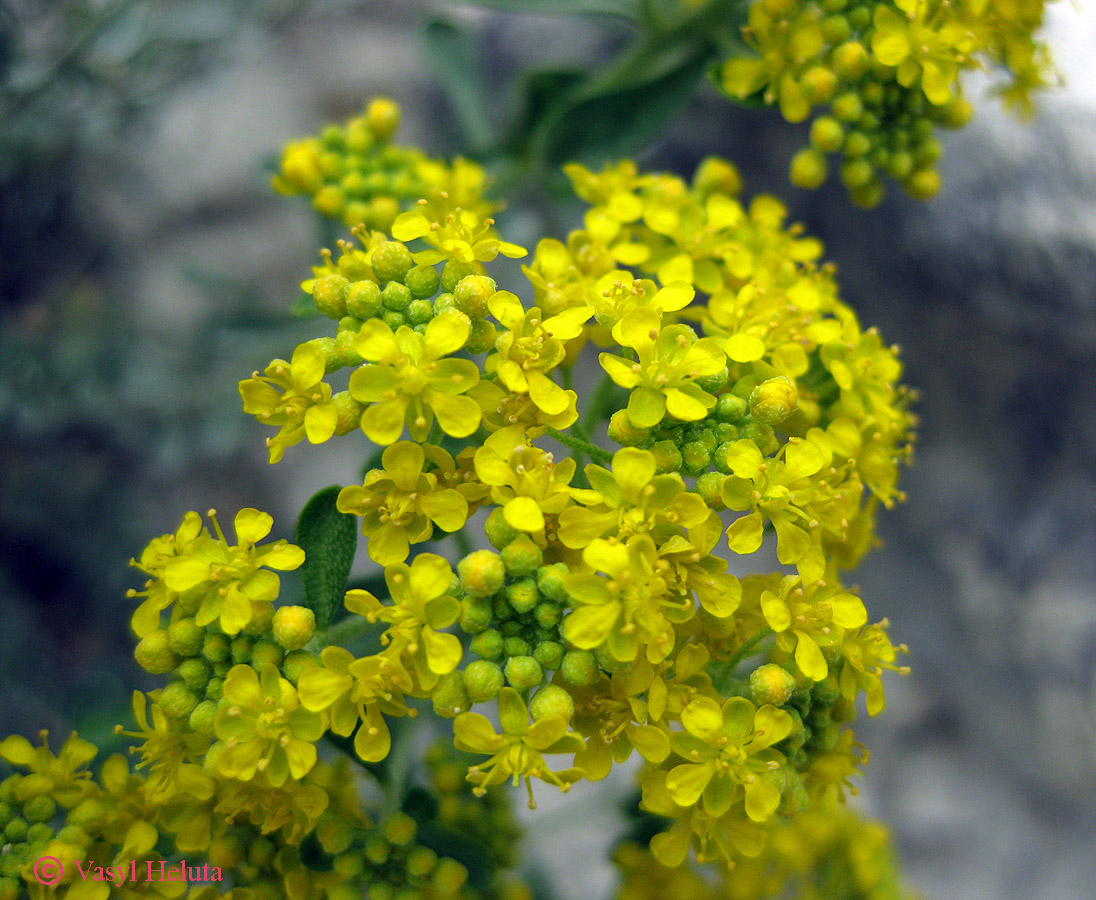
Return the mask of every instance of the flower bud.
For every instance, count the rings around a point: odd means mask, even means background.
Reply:
[[[559,716],[569,722],[574,713],[574,703],[569,693],[559,685],[546,685],[535,694],[529,705],[530,713],[534,721],[550,715]]]
[[[378,142],[387,142],[394,136],[399,127],[401,113],[398,104],[387,98],[375,98],[368,106],[365,115],[366,122],[369,129]]]
[[[168,631],[158,629],[149,633],[140,641],[135,649],[135,658],[139,665],[151,674],[165,674],[174,670],[181,661],[180,657],[171,649]]]
[[[378,245],[373,251],[371,258],[371,264],[375,275],[382,285],[394,281],[402,282],[405,277],[414,265],[414,260],[409,250],[401,242],[389,241]]]
[[[819,151],[812,148],[803,148],[793,158],[790,166],[789,179],[796,186],[808,189],[818,189],[825,181],[828,174],[828,166],[825,156]]]
[[[354,282],[349,286],[345,300],[346,310],[348,314],[359,319],[366,319],[376,316],[382,309],[381,289],[375,282],[368,280]]]
[[[485,550],[478,550],[464,557],[458,564],[458,571],[463,589],[469,595],[475,597],[489,597],[497,592],[503,585],[506,575],[506,568],[501,557],[496,553]]]
[[[531,575],[543,564],[543,551],[528,535],[521,535],[501,550],[501,557],[508,575],[512,577],[519,577]]]
[[[753,702],[759,706],[769,704],[776,706],[781,706],[788,701],[796,686],[795,678],[787,671],[779,665],[771,663],[760,666],[750,674],[750,689]]]
[[[168,716],[174,719],[184,721],[188,719],[193,710],[199,704],[199,697],[191,688],[181,681],[176,681],[167,685],[161,692],[157,701],[159,705]]]
[[[701,162],[696,171],[693,178],[693,187],[704,194],[720,193],[730,196],[737,196],[742,188],[742,180],[736,168],[728,161],[715,157],[708,157]]]
[[[453,290],[454,297],[457,308],[473,319],[482,318],[489,313],[488,302],[497,290],[497,286],[494,280],[487,276],[481,275],[470,275],[460,280]]]
[[[467,666],[463,673],[464,684],[469,696],[473,702],[486,702],[496,698],[504,683],[504,675],[502,669],[495,663],[482,659],[474,661]]]
[[[507,660],[504,671],[507,682],[517,690],[522,691],[535,687],[543,682],[543,671],[541,666],[534,657],[527,655],[514,655]]]
[[[593,653],[585,650],[573,650],[567,652],[564,656],[561,664],[560,671],[564,679],[568,684],[578,687],[590,686],[598,679],[598,666]]]
[[[275,612],[272,625],[274,640],[287,651],[300,650],[310,642],[316,631],[316,621],[314,612],[308,608],[300,606],[286,606],[280,608]]]
[[[751,414],[765,423],[774,424],[781,422],[794,412],[798,404],[798,395],[795,383],[785,376],[778,376],[765,381],[754,389],[750,396],[749,402]]]
[[[622,446],[637,446],[647,439],[652,429],[635,426],[628,417],[626,410],[618,410],[611,416],[608,427],[608,435],[610,439]]]
[[[471,707],[471,699],[465,685],[463,674],[458,671],[452,671],[441,677],[433,690],[431,699],[435,713],[446,718],[453,718]]]
[[[193,618],[187,617],[173,622],[167,630],[171,649],[181,657],[188,657],[195,656],[201,653],[206,635],[205,629],[197,625]]]
[[[313,286],[312,293],[313,302],[321,313],[330,318],[338,320],[347,314],[347,298],[349,287],[349,281],[343,276],[336,273],[317,279]]]

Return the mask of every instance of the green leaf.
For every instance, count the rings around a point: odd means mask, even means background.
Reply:
[[[474,155],[492,145],[494,138],[494,130],[486,112],[490,105],[481,75],[481,65],[473,36],[457,25],[447,20],[435,19],[426,24],[422,35],[427,55],[440,83],[446,91],[464,136],[467,149]]]
[[[554,167],[573,160],[595,166],[619,157],[633,155],[657,136],[665,132],[671,121],[693,95],[707,63],[710,48],[705,43],[678,46],[660,59],[653,59],[636,81],[622,75],[603,87],[593,85],[553,122],[542,139],[542,155],[547,164]]]
[[[315,612],[318,630],[325,631],[343,600],[347,579],[356,549],[356,517],[337,511],[336,502],[340,486],[331,486],[320,491],[311,498],[302,511],[297,524],[296,542],[305,551],[306,557],[301,569],[305,595],[305,604]]]

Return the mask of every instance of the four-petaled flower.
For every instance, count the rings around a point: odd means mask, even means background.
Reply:
[[[470,320],[462,313],[452,311],[432,318],[421,336],[404,324],[395,332],[380,319],[369,320],[363,325],[354,345],[358,355],[374,364],[362,366],[352,374],[349,383],[349,392],[354,399],[368,405],[361,417],[361,429],[376,444],[390,445],[400,438],[405,423],[412,437],[419,442],[426,440],[435,416],[443,432],[454,437],[468,437],[479,427],[481,416],[480,406],[472,399],[463,395],[479,381],[479,368],[472,360],[446,358],[466,345],[470,331]]]

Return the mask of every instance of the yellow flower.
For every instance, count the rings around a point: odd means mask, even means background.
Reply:
[[[542,754],[573,753],[582,749],[583,741],[579,735],[568,731],[568,722],[560,715],[547,715],[530,724],[526,704],[512,687],[503,687],[498,702],[501,733],[496,733],[490,721],[479,713],[464,712],[454,720],[454,744],[459,751],[491,755],[487,762],[470,768],[467,779],[476,785],[476,793],[483,795],[488,787],[511,779],[515,787],[520,779],[524,779],[528,788],[531,808],[535,808],[530,778],[538,778],[567,792],[571,784],[581,779],[583,773],[573,768],[561,771],[551,771]]]
[[[362,517],[361,530],[367,541],[367,550],[371,558],[383,566],[401,562],[407,557],[410,545],[431,539],[434,524],[450,533],[464,526],[469,511],[468,503],[459,491],[440,481],[436,473],[422,471],[429,455],[430,462],[438,462],[452,470],[454,465],[451,457],[440,448],[402,440],[386,448],[382,456],[382,469],[368,471],[363,485],[346,487],[338,495],[337,506],[340,511]]]
[[[841,651],[842,660],[839,675],[839,682],[843,696],[852,701],[860,689],[865,692],[866,709],[872,717],[882,711],[885,701],[881,676],[886,669],[907,675],[910,670],[908,666],[899,666],[895,664],[898,652],[909,653],[905,644],[893,645],[887,632],[888,622],[885,618],[881,622],[846,632]]]
[[[209,539],[208,531],[201,525],[201,519],[198,512],[187,512],[175,534],[166,534],[152,540],[143,551],[139,560],[131,560],[130,565],[141,570],[150,576],[142,591],[129,590],[127,597],[145,597],[131,619],[131,625],[139,638],[144,636],[160,627],[160,613],[174,603],[179,593],[169,589],[163,579],[164,570],[171,560],[188,555],[196,543]]]
[[[633,448],[623,448],[614,454],[611,471],[594,464],[585,466],[585,473],[596,494],[595,504],[585,508],[571,506],[560,515],[560,539],[567,547],[581,549],[594,539],[613,536],[625,541],[634,534],[648,533],[659,546],[675,535],[685,536],[687,530],[705,522],[711,511],[699,495],[687,491],[683,479],[676,473],[657,475],[655,457],[650,451]]]
[[[666,785],[677,804],[687,808],[702,801],[704,811],[715,819],[725,815],[736,802],[743,800],[746,813],[753,821],[761,822],[773,815],[780,801],[782,774],[775,778],[784,763],[784,756],[771,747],[789,734],[794,722],[788,713],[769,704],[756,709],[746,698],[734,697],[720,705],[709,697],[698,697],[682,710],[681,718],[685,731],[671,736],[671,748],[679,758],[690,760],[671,769],[667,776]]]
[[[347,609],[372,621],[384,622],[389,626],[381,637],[382,645],[391,646],[394,653],[407,656],[420,691],[430,691],[440,676],[453,671],[459,663],[463,652],[460,641],[456,636],[440,632],[456,622],[460,614],[460,603],[448,593],[454,578],[452,569],[445,559],[434,554],[424,553],[415,557],[410,567],[402,563],[386,566],[385,579],[393,604],[387,606],[366,590],[350,590],[345,597]]]
[[[369,320],[363,326],[354,344],[358,355],[375,364],[362,366],[351,375],[349,389],[352,398],[368,405],[361,417],[361,429],[376,444],[389,445],[399,439],[405,423],[413,439],[420,442],[427,438],[436,414],[441,430],[453,437],[468,437],[479,427],[481,416],[479,404],[464,395],[479,379],[479,369],[472,361],[445,357],[463,348],[469,336],[470,322],[462,313],[454,312],[437,316],[429,322],[423,336],[402,325],[395,333],[381,320]]]
[[[253,604],[268,604],[278,597],[280,578],[270,569],[291,570],[298,568],[304,561],[304,551],[282,539],[260,547],[257,543],[270,532],[274,522],[270,514],[246,507],[236,515],[234,521],[237,545],[229,545],[212,510],[209,514],[218,536],[216,540],[204,533],[189,543],[184,553],[166,561],[161,577],[166,588],[178,597],[186,594],[188,606],[193,606],[196,623],[202,627],[216,621],[227,634],[234,635],[246,626],[253,618]]]
[[[767,622],[778,635],[778,642],[783,649],[791,650],[794,644],[796,663],[802,673],[815,681],[821,681],[829,672],[823,649],[836,651],[841,645],[846,629],[858,628],[866,623],[867,613],[860,598],[844,590],[837,584],[828,584],[821,581],[803,584],[798,576],[791,575],[782,578],[778,594],[768,590],[761,594],[761,606]]]
[[[414,710],[409,710],[402,694],[413,689],[412,680],[397,658],[380,654],[358,659],[341,647],[329,646],[321,652],[322,665],[308,669],[300,678],[299,686],[301,702],[305,708],[317,712],[330,709],[330,730],[337,735],[348,736],[357,728],[354,744],[358,756],[366,762],[378,762],[387,756],[391,748],[391,736],[383,714],[394,716],[414,715]]]
[[[902,86],[911,87],[920,78],[922,90],[931,103],[940,106],[952,99],[952,87],[957,83],[960,61],[966,62],[974,46],[971,32],[951,14],[949,6],[922,0],[894,0],[904,17],[887,5],[881,4],[875,8],[874,19],[875,32],[871,44],[875,57],[885,65],[897,67],[896,78]]]
[[[518,245],[500,240],[492,228],[494,221],[471,209],[452,208],[447,196],[433,201],[420,201],[419,207],[399,215],[392,226],[393,237],[406,243],[421,237],[433,249],[415,254],[416,261],[423,264],[432,264],[448,259],[466,263],[493,260],[500,254],[512,258],[523,258],[528,252]]]
[[[552,454],[526,444],[523,440],[520,427],[513,426],[494,433],[475,454],[475,468],[480,481],[491,488],[491,501],[502,506],[505,519],[515,529],[536,535],[543,532],[547,524],[546,515],[558,515],[579,496],[593,503],[597,496],[592,492],[570,487],[576,463],[569,457],[556,464]]]
[[[636,534],[625,543],[614,540],[595,539],[583,550],[583,561],[592,569],[605,572],[608,577],[585,573],[571,573],[564,578],[564,586],[576,605],[563,621],[563,635],[577,648],[591,650],[604,645],[612,657],[622,662],[631,662],[643,653],[650,663],[662,662],[673,649],[675,639],[673,623],[689,620],[694,612],[693,601],[668,583],[669,565],[660,559],[656,547],[648,534]]]
[[[0,756],[12,764],[29,770],[30,774],[22,779],[16,789],[16,799],[21,801],[39,793],[48,793],[60,806],[73,807],[94,789],[90,772],[83,769],[97,753],[99,749],[73,732],[55,757],[48,747],[48,732],[44,730],[39,733],[41,747],[34,747],[24,736],[12,735],[0,742]]]
[[[301,707],[296,688],[280,675],[276,666],[269,662],[263,668],[261,675],[248,665],[235,665],[224,679],[222,700],[213,726],[220,743],[216,759],[217,770],[224,776],[249,782],[257,777],[264,783],[277,788],[289,778],[300,779],[311,770],[316,761],[315,742],[325,733],[324,716]]]
[[[331,400],[331,387],[323,381],[326,363],[323,351],[313,342],[298,345],[290,362],[279,359],[274,360],[261,376],[258,372],[238,384],[245,412],[256,416],[261,423],[280,427],[277,436],[267,439],[270,463],[276,463],[281,459],[285,449],[296,444],[305,437],[313,444],[323,443],[332,437],[338,423],[338,410]]]
[[[583,324],[592,314],[592,308],[572,307],[546,320],[538,307],[526,311],[517,297],[508,291],[498,291],[488,300],[491,313],[507,330],[496,339],[497,352],[487,359],[486,368],[496,374],[499,382],[513,394],[527,393],[534,404],[548,416],[559,416],[575,405],[573,396],[555,383],[548,374],[564,360],[565,353],[564,342],[580,336],[583,331]]]
[[[142,760],[136,768],[149,767],[147,788],[149,799],[161,803],[176,794],[200,801],[208,799],[213,794],[213,782],[209,775],[198,763],[209,748],[209,739],[171,720],[155,701],[151,704],[151,725],[146,710],[147,697],[140,691],[134,691],[132,705],[138,732],[125,731],[118,725],[114,732],[143,740],[142,745],[129,748],[131,753],[141,752]]]
[[[629,418],[636,427],[656,426],[666,413],[681,421],[696,421],[704,418],[716,402],[716,398],[696,385],[695,379],[716,374],[724,368],[726,357],[713,338],[697,338],[695,332],[686,325],[673,325],[661,329],[661,316],[656,310],[644,308],[633,311],[613,328],[613,336],[620,345],[634,348],[638,358],[636,362],[604,352],[600,357],[601,365],[616,384],[632,390],[627,409]]]

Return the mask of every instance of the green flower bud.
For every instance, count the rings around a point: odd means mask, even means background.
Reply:
[[[528,612],[534,608],[540,600],[540,595],[533,578],[527,577],[506,586],[506,596],[511,606],[517,613],[522,614]]]
[[[393,281],[401,282],[415,264],[409,249],[400,242],[390,241],[378,245],[373,251],[371,258],[372,269],[379,282],[383,285]]]
[[[417,265],[408,272],[404,280],[413,297],[417,300],[433,297],[437,292],[440,286],[440,277],[433,266],[425,265]]]
[[[300,650],[311,641],[316,631],[316,621],[314,612],[309,608],[301,606],[286,606],[278,609],[274,614],[272,626],[274,640],[287,651]]]
[[[756,418],[769,424],[777,424],[787,418],[798,407],[798,393],[794,382],[785,376],[778,376],[767,380],[757,386],[751,394],[749,402],[751,414]]]
[[[31,823],[43,823],[51,821],[55,816],[57,809],[57,803],[50,795],[44,794],[27,800],[23,805],[22,814]]]
[[[574,713],[574,703],[569,693],[560,686],[550,684],[543,687],[534,695],[529,705],[530,713],[534,721],[550,715],[560,716],[569,722]]]
[[[223,674],[210,678],[205,687],[205,698],[216,701],[220,700],[223,695]],[[229,663],[219,664],[224,666],[224,674],[227,674]]]
[[[813,105],[827,104],[833,97],[839,84],[837,76],[832,70],[823,66],[813,66],[802,75],[800,82],[803,93],[807,101]]]
[[[374,866],[379,867],[386,863],[391,853],[391,845],[380,833],[373,831],[366,836],[363,846],[363,853],[366,859]],[[370,896],[372,897],[374,886],[370,885]]]
[[[627,414],[626,410],[618,410],[611,416],[608,427],[608,435],[610,439],[622,446],[638,446],[646,440],[651,432],[651,428],[643,428],[633,425]]]
[[[501,552],[501,557],[508,575],[512,577],[520,577],[533,574],[543,563],[543,550],[524,533],[505,546]]]
[[[412,301],[412,296],[410,290],[400,282],[392,281],[384,287],[381,293],[383,305],[386,309],[397,312],[405,312]]]
[[[874,208],[882,201],[884,194],[884,188],[881,180],[873,176],[869,182],[856,188],[850,189],[849,194],[850,200],[860,208],[869,209]]]
[[[516,655],[507,660],[504,672],[507,681],[511,686],[520,691],[527,690],[543,682],[543,669],[533,656],[525,655]]]
[[[330,318],[338,320],[347,314],[347,299],[349,287],[349,282],[344,276],[337,274],[332,274],[317,279],[313,286],[312,297],[317,309],[324,315]]]
[[[393,332],[397,331],[400,327],[408,324],[408,320],[405,314],[401,312],[392,310],[385,310],[381,317],[384,322]]]
[[[816,189],[824,183],[828,174],[828,166],[825,156],[820,152],[812,148],[805,148],[796,153],[792,160],[789,173],[789,180],[797,186],[808,189]]]
[[[212,666],[204,659],[196,657],[182,661],[178,669],[178,674],[186,685],[195,691],[203,692],[212,674]]]
[[[509,623],[514,625],[513,629],[516,633],[505,638],[503,644],[503,654],[506,658],[525,656],[530,654],[531,648],[529,644],[520,634],[521,626],[519,622]]]
[[[482,318],[489,314],[488,301],[498,289],[494,280],[487,276],[481,275],[469,275],[462,279],[452,290],[457,308],[473,319]]]
[[[396,847],[405,847],[411,845],[416,832],[416,824],[413,818],[405,813],[396,812],[382,824],[382,833],[389,843]]]
[[[428,323],[433,317],[434,313],[432,305],[428,300],[412,300],[408,305],[405,313],[409,321],[414,325],[419,325]]]
[[[332,185],[326,185],[313,195],[312,204],[316,211],[327,218],[336,218],[340,217],[345,205],[345,197],[340,187]]]
[[[501,550],[512,541],[519,536],[520,532],[514,528],[506,521],[502,507],[492,510],[485,523],[485,534],[492,545]]]
[[[683,466],[688,474],[696,475],[707,469],[711,462],[712,455],[709,449],[700,441],[693,441],[686,444],[682,449]]]
[[[347,313],[360,320],[371,318],[379,314],[382,308],[382,301],[381,290],[378,284],[369,280],[363,280],[352,283],[347,292],[345,304]]]
[[[597,680],[599,675],[597,662],[593,653],[585,650],[571,650],[564,655],[560,668],[560,672],[567,683],[576,687],[583,687],[591,685]]]
[[[495,346],[497,334],[494,324],[485,319],[473,319],[468,340],[464,349],[471,354],[480,354],[488,352]]]
[[[55,831],[47,822],[37,822],[29,825],[26,838],[27,842],[34,847],[31,858],[42,853],[45,849],[45,844],[54,837]]]
[[[874,177],[874,171],[869,161],[861,158],[846,160],[841,167],[841,179],[850,190],[868,185]]]
[[[834,116],[839,120],[846,122],[856,122],[863,113],[863,106],[860,96],[856,93],[851,91],[842,94],[835,98],[831,107]]]
[[[552,602],[542,602],[537,604],[534,610],[534,617],[536,621],[542,628],[549,629],[555,629],[558,625],[562,616],[562,613],[558,605]]]
[[[209,736],[214,733],[214,722],[218,706],[218,703],[211,699],[207,699],[197,704],[188,718],[188,725],[194,732]]]
[[[871,24],[872,16],[872,6],[866,5],[855,7],[849,11],[848,15],[850,23],[854,29],[859,30],[865,29]]]
[[[19,817],[12,818],[5,826],[3,834],[5,838],[13,843],[21,842],[25,840],[28,828],[28,823],[23,819]]]
[[[167,685],[161,692],[157,702],[167,715],[176,720],[186,721],[199,702],[199,697],[197,693],[181,681],[175,681]]]
[[[279,667],[284,657],[284,650],[271,640],[263,639],[254,644],[251,651],[251,665],[259,672],[269,663]]]
[[[655,458],[657,471],[661,473],[675,472],[679,471],[682,465],[682,455],[675,443],[669,440],[661,440],[652,445],[650,449]]]
[[[847,134],[844,144],[843,151],[846,158],[850,158],[866,156],[872,149],[872,142],[868,135],[861,131],[852,131]]]
[[[796,687],[795,678],[787,671],[779,665],[770,663],[760,666],[750,674],[750,689],[753,702],[759,706],[767,704],[781,706],[787,702]]]
[[[358,334],[349,330],[340,330],[337,334],[334,341],[333,356],[341,367],[351,367],[360,365],[363,361],[354,346]]]
[[[462,587],[466,594],[475,597],[489,597],[495,594],[503,585],[506,575],[506,568],[501,557],[496,553],[486,550],[478,550],[459,560],[458,569]]]
[[[932,198],[938,191],[940,187],[940,180],[938,172],[931,168],[924,168],[913,171],[903,183],[905,190],[914,198],[920,200],[927,200]]]
[[[206,634],[205,629],[195,623],[194,618],[186,617],[171,623],[167,630],[170,648],[181,657],[189,657],[196,656],[201,653]]]
[[[564,653],[564,646],[557,641],[547,640],[541,640],[535,647],[533,655],[539,664],[545,669],[555,670],[560,668]]]
[[[835,73],[843,80],[850,82],[857,80],[868,71],[870,63],[870,58],[864,46],[857,41],[848,41],[835,48],[832,59]]]
[[[204,639],[202,647],[202,656],[212,663],[224,662],[228,659],[232,651],[230,638],[226,635],[219,633],[207,633]]]
[[[471,708],[471,699],[465,685],[463,674],[458,671],[453,671],[441,677],[435,686],[431,698],[435,713],[446,718],[452,718]]]
[[[457,307],[452,293],[442,293],[437,296],[433,302],[434,315],[439,315],[448,310],[455,310]]]
[[[852,32],[851,25],[846,17],[841,15],[831,15],[822,20],[821,26],[825,44],[836,45],[848,39]]]
[[[441,287],[443,291],[452,294],[455,290],[457,285],[466,277],[483,274],[483,266],[474,262],[459,262],[451,259],[443,267],[441,274]]]
[[[693,178],[693,186],[703,194],[721,193],[730,197],[738,196],[742,189],[742,180],[737,170],[732,163],[718,157],[711,156],[704,159],[697,168]]]
[[[431,877],[431,883],[434,888],[443,895],[456,895],[468,879],[468,871],[462,864],[451,858],[445,857],[439,859]]]
[[[473,702],[485,702],[495,699],[504,684],[504,675],[502,669],[496,664],[484,659],[474,661],[467,666],[463,673],[464,683],[469,696]]]
[[[174,670],[182,660],[171,648],[169,635],[167,631],[158,629],[146,635],[138,644],[135,650],[135,658],[139,665],[151,674],[165,674]]]
[[[282,664],[282,669],[285,676],[295,686],[304,672],[320,664],[319,656],[309,651],[300,649],[286,654]]]
[[[493,615],[492,604],[483,598],[466,597],[461,604],[461,610],[459,625],[466,633],[476,635],[481,633],[491,625]]]
[[[779,447],[779,443],[776,438],[772,426],[762,422],[751,422],[742,428],[742,438],[754,442],[762,454],[766,456],[775,452]]]
[[[696,483],[696,491],[705,501],[708,506],[717,511],[725,508],[721,496],[721,487],[725,476],[721,472],[725,471],[726,466],[724,454],[724,468],[717,472],[708,472],[699,476]]]
[[[822,116],[812,122],[810,130],[810,143],[812,147],[821,152],[835,152],[840,148],[844,140],[844,128],[838,120],[830,116]]]
[[[564,600],[566,596],[563,579],[568,573],[566,565],[559,563],[540,567],[536,573],[537,587],[542,596],[549,600],[558,601]]]
[[[904,150],[895,150],[889,154],[885,169],[890,176],[900,181],[907,179],[912,172],[914,167],[914,163],[912,155],[908,152]]]

